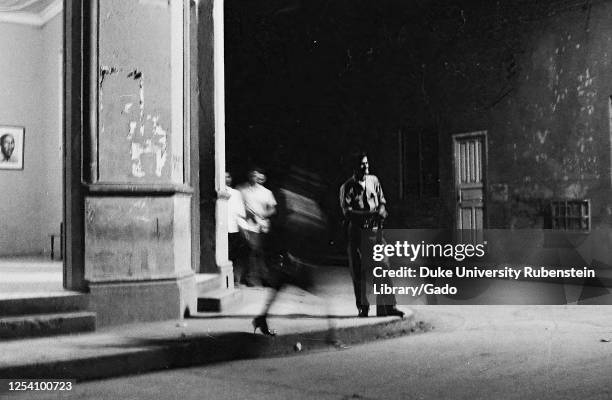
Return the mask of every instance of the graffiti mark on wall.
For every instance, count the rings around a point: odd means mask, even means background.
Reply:
[[[549,130],[547,129],[546,128],[543,132],[538,130],[536,133],[539,143],[543,145],[544,144],[549,133]]]
[[[541,84],[529,87],[528,96],[533,96],[539,100],[524,106],[526,117],[522,136],[525,140],[520,149],[514,151],[514,157],[535,160],[536,164],[543,169],[542,176],[552,177],[559,180],[566,176],[569,181],[590,178],[598,174],[596,118],[600,100],[598,76],[596,71],[601,71],[596,62],[586,60],[583,53],[590,50],[580,39],[566,33],[560,36],[547,36],[540,41],[533,56],[534,60],[532,74],[540,77]]]
[[[579,100],[581,104],[581,112],[585,112],[589,115],[592,115],[594,111],[594,107],[593,103],[597,93],[595,89],[592,88],[593,82],[593,78],[590,73],[589,68],[586,68],[584,74],[578,75],[578,81],[579,83],[576,89]]]
[[[110,116],[111,120],[119,121],[118,126],[125,126],[124,135],[120,132],[107,132],[114,136],[123,136],[127,142],[130,160],[130,166],[129,175],[138,178],[143,178],[149,175],[162,176],[162,172],[167,163],[168,143],[168,133],[163,124],[159,113],[147,113],[147,108],[145,100],[145,80],[144,73],[137,69],[124,70],[116,67],[102,66],[100,70],[99,89],[99,97],[103,98],[105,88],[103,83],[112,76],[116,79],[126,79],[137,84],[137,88],[132,84],[128,83],[114,82],[112,93],[117,90],[124,90],[118,97],[118,103],[116,109],[120,115]],[[101,136],[105,135],[104,121],[101,121],[100,130]],[[100,111],[103,111],[103,102],[100,100]]]
[[[118,72],[117,68],[108,66],[101,66],[100,68],[99,81],[99,88],[101,89],[103,85],[105,79],[109,76],[114,74]]]

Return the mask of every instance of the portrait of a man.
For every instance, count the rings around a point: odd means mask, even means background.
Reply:
[[[23,155],[24,133],[24,128],[20,127],[14,127],[0,126],[0,169],[23,169]]]
[[[6,133],[0,137],[0,150],[2,154],[2,162],[17,162],[16,158],[13,156],[15,143],[14,137],[10,133]]]

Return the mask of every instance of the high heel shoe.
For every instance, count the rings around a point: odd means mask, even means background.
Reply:
[[[274,330],[270,330],[267,324],[266,317],[264,316],[259,316],[254,319],[253,319],[252,323],[254,330],[254,335],[258,327],[262,333],[263,334],[269,336],[276,336],[276,331]]]

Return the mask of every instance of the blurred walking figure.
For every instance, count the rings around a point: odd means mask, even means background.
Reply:
[[[360,249],[362,234],[367,235],[373,231],[382,229],[382,222],[388,215],[386,208],[386,202],[379,179],[374,175],[369,175],[369,164],[367,154],[361,153],[355,157],[353,167],[353,175],[340,188],[339,197],[341,209],[347,225],[347,250],[351,275],[353,282],[354,290],[359,317],[367,317],[369,313],[369,302],[366,294],[371,292],[370,287],[366,284],[367,279],[362,268],[363,256]],[[377,316],[396,316],[403,317],[404,313],[395,307],[395,297],[391,295],[383,298],[377,298],[377,303],[384,303],[377,305]],[[378,237],[382,238],[382,232],[378,232]]]
[[[246,214],[245,208],[241,192],[232,187],[232,175],[227,171],[225,175],[226,187],[229,196],[228,201],[228,243],[229,251],[228,258],[232,261],[234,269],[234,278],[235,282],[239,282],[239,277],[243,274],[247,267],[248,259],[248,247],[245,236],[245,230],[247,229]]]
[[[257,279],[264,284],[266,279],[267,271],[266,259],[269,243],[269,234],[271,226],[271,218],[276,212],[277,203],[273,193],[262,185],[266,182],[266,177],[262,169],[255,167],[249,172],[247,184],[241,186],[240,190],[244,203],[246,219],[245,234],[250,251],[249,256],[249,261],[239,282],[252,287]]]
[[[314,267],[303,264],[286,250],[274,251],[269,272],[270,285],[271,290],[267,298],[262,311],[252,322],[255,334],[258,327],[263,335],[276,336],[276,331],[268,327],[267,318],[270,309],[277,298],[281,290],[287,286],[294,286],[316,295],[317,289],[314,278]],[[339,349],[344,349],[348,347],[341,340],[337,338],[337,333],[332,315],[330,302],[319,293],[318,295],[319,301],[324,303],[325,307],[328,326],[327,342]]]
[[[313,222],[317,221],[320,213],[317,203],[284,188],[278,191],[278,201],[272,227],[266,241],[266,272],[265,281],[270,289],[261,313],[253,321],[254,334],[259,329],[263,335],[275,336],[276,332],[269,328],[267,320],[268,313],[278,297],[279,292],[288,286],[293,286],[317,296],[315,301],[321,305],[327,319],[328,329],[327,341],[339,349],[347,348],[337,337],[332,310],[333,303],[329,299],[329,293],[324,296],[324,286],[321,282],[315,283],[315,277],[316,267],[306,262],[294,254],[304,248],[304,240],[308,241],[305,231],[313,235],[312,226]]]

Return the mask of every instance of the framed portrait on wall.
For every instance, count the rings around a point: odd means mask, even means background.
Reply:
[[[22,170],[24,165],[24,143],[25,129],[24,127],[0,125],[0,170]]]

